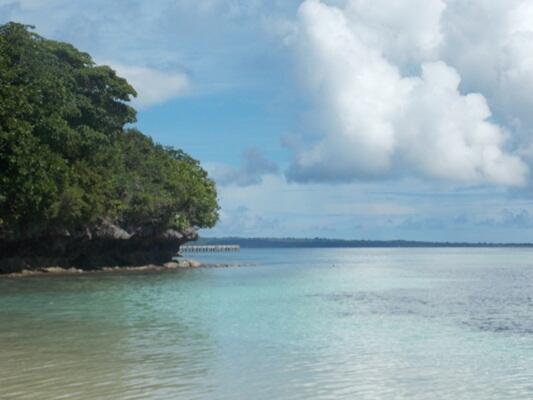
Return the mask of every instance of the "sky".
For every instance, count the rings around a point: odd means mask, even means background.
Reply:
[[[181,148],[199,160],[217,184],[221,209],[220,223],[213,229],[201,231],[204,236],[322,237],[360,239],[396,239],[450,241],[533,242],[533,2],[527,0],[203,0],[0,0],[0,23],[13,21],[34,25],[39,35],[68,42],[91,54],[98,64],[107,64],[132,83],[140,95],[132,102],[139,111],[137,127],[160,143]]]

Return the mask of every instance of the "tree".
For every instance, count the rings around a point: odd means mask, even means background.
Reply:
[[[126,129],[127,125],[136,122],[136,112],[128,103],[136,93],[132,86],[107,66],[97,66],[88,54],[81,52],[69,44],[45,39],[31,31],[32,27],[15,23],[0,25],[0,239],[9,241],[67,234],[85,230],[104,219],[133,230],[149,227],[159,230],[175,227],[212,227],[219,217],[215,186],[198,162],[183,152],[158,145],[136,129]]]

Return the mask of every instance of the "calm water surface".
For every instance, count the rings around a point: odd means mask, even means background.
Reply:
[[[292,249],[288,250],[244,250],[240,253],[202,256],[207,261],[240,262],[247,265],[241,268],[192,270],[157,273],[124,273],[58,277],[0,278],[0,399],[255,399],[513,399],[533,399],[533,249]]]

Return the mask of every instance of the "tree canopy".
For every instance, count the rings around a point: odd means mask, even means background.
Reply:
[[[136,120],[136,112],[128,103],[136,93],[134,88],[109,67],[96,65],[87,53],[81,52],[69,44],[46,39],[32,32],[32,27],[15,23],[0,25],[0,239],[11,240],[34,238],[81,231],[105,218],[131,230],[147,227],[158,229],[214,226],[218,218],[218,207],[215,186],[198,162],[180,150],[161,146],[139,131],[130,127]]]

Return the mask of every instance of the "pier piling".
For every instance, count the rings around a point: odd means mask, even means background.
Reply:
[[[180,252],[225,252],[236,252],[240,251],[240,245],[185,245],[180,247]]]

